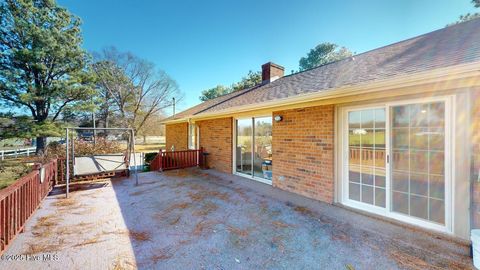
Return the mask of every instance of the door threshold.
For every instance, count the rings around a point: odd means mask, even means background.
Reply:
[[[268,185],[272,185],[272,180],[269,180],[253,176],[245,174],[239,173],[240,172],[235,172],[234,175],[240,176],[248,179],[263,183]]]

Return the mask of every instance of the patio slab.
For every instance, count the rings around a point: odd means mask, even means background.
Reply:
[[[135,186],[133,178],[116,180],[81,186],[66,199],[60,194],[48,196],[39,209],[27,224],[26,231],[13,242],[0,262],[0,269],[243,269],[472,269],[469,247],[445,238],[366,216],[338,207],[312,200],[243,178],[210,170],[189,169],[162,173],[153,172],[139,174],[140,186]],[[7,255],[34,254],[38,256],[18,257],[14,260],[6,260]]]

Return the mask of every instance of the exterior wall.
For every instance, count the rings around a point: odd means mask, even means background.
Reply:
[[[472,91],[472,110],[471,123],[472,154],[472,166],[471,179],[473,192],[472,193],[472,228],[480,228],[480,174],[480,109],[480,89],[476,90]]]
[[[170,124],[166,125],[166,151],[170,151],[173,145],[175,150],[187,150],[188,148],[188,123],[180,123],[176,124]]]
[[[210,153],[207,157],[207,166],[213,169],[227,173],[232,173],[232,160],[233,156],[232,153],[233,119],[230,117],[224,118],[200,121],[196,122],[196,124],[199,129],[199,143],[200,147],[203,147],[205,152]]]
[[[334,105],[326,105],[313,107],[280,111],[274,112],[273,115],[281,115],[284,119],[279,122],[273,122],[272,133],[273,169],[273,186],[314,199],[329,203],[333,203],[334,193]]]

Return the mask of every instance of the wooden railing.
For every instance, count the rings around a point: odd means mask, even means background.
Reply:
[[[26,222],[32,215],[45,197],[51,190],[57,179],[57,160],[53,160],[45,165],[34,165],[33,171],[19,179],[11,185],[4,189],[0,190],[0,254],[3,253],[16,236],[23,230]]]
[[[160,151],[150,164],[150,171],[161,171],[175,169],[179,169],[183,168],[201,166],[201,162],[203,158],[203,149],[197,149],[193,150],[171,151],[161,152]]]
[[[375,151],[372,149],[363,148],[360,152],[360,148],[350,148],[349,151],[349,158],[352,159],[358,159],[367,160],[380,159],[384,159],[385,157],[385,150],[380,150],[378,149]]]

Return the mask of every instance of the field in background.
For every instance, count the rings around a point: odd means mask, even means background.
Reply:
[[[139,143],[135,144],[135,151],[138,152],[144,153],[157,152],[162,148],[165,148],[165,144],[164,143],[150,144],[137,144]]]

